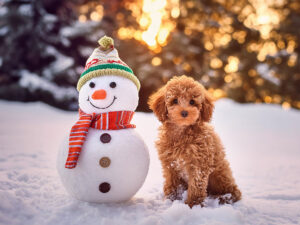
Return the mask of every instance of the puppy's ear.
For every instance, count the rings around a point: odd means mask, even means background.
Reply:
[[[202,104],[201,113],[201,117],[202,121],[207,122],[209,122],[211,119],[214,107],[213,99],[212,98],[206,90],[205,91],[205,96],[204,100]]]
[[[165,102],[165,89],[166,88],[162,87],[157,92],[153,94],[149,97],[148,104],[150,108],[162,123],[163,122],[167,119],[167,110]]]

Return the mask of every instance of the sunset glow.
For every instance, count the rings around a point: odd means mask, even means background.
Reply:
[[[118,31],[118,36],[122,39],[126,39],[133,38],[146,44],[150,50],[156,52],[160,52],[162,47],[167,44],[167,40],[172,30],[175,29],[176,24],[172,20],[172,18],[177,18],[180,14],[179,4],[179,0],[144,0],[140,6],[141,10],[132,3],[127,3],[127,6],[132,12],[135,16],[137,21],[140,26],[140,30],[136,30],[132,28],[120,28]]]

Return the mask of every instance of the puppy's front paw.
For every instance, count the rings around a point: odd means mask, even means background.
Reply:
[[[202,200],[198,198],[199,199],[195,199],[191,200],[187,199],[185,202],[185,204],[189,205],[190,209],[191,208],[196,205],[200,205],[202,208],[204,206],[203,201],[204,200]]]
[[[165,198],[169,199],[173,201],[178,199],[177,194],[177,189],[172,186],[166,186],[165,184],[164,188],[164,192]]]
[[[176,191],[166,191],[168,192],[164,191],[164,194],[166,199],[170,199],[172,201],[177,200],[177,195]]]
[[[166,200],[167,199],[170,199],[172,201],[178,200],[176,193],[170,193],[172,194],[165,195]]]

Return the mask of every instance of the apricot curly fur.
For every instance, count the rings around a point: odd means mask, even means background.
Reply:
[[[159,129],[159,138],[156,144],[158,154],[162,164],[163,174],[165,180],[164,187],[164,193],[167,198],[173,200],[182,198],[181,194],[184,190],[188,190],[188,195],[185,203],[192,207],[198,204],[203,205],[203,200],[209,195],[219,198],[220,203],[226,203],[235,202],[241,199],[241,193],[236,184],[234,179],[228,162],[225,157],[225,153],[224,148],[218,136],[209,122],[212,116],[214,106],[213,101],[203,86],[188,76],[173,77],[169,82],[150,97],[148,103],[154,113],[162,123]],[[187,112],[187,117],[182,117],[182,111]],[[223,196],[228,193],[232,194],[230,198]]]

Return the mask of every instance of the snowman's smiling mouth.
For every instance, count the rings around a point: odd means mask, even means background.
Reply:
[[[117,98],[118,97],[114,96],[112,101],[108,106],[104,107],[99,107],[95,106],[91,101],[90,102],[89,95],[87,101],[89,101],[92,106],[98,109],[105,109],[109,108],[112,104],[113,106],[113,104]]]

